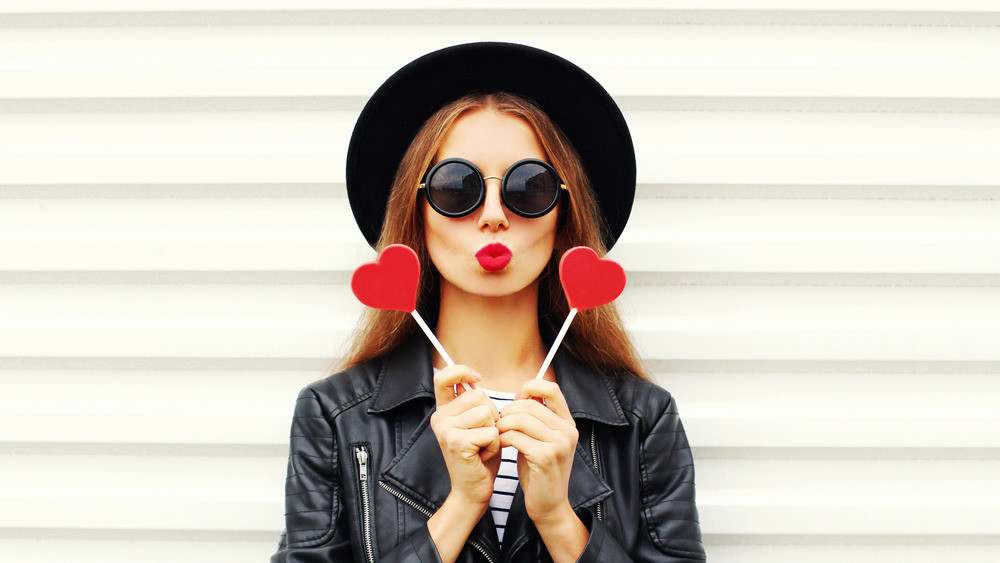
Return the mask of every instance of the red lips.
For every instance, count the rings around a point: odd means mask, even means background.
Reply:
[[[498,243],[492,243],[480,249],[475,255],[479,263],[484,270],[491,272],[495,272],[503,270],[511,260],[512,254],[510,250],[505,245]]]

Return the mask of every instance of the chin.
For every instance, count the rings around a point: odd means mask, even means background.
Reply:
[[[501,298],[516,295],[534,286],[535,279],[526,283],[513,279],[506,269],[496,272],[488,272],[482,269],[474,279],[459,280],[457,284],[442,277],[442,280],[465,294],[489,298]]]

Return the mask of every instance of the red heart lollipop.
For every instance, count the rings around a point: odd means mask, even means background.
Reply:
[[[416,254],[410,247],[399,243],[385,247],[375,262],[365,264],[356,269],[351,280],[351,288],[357,298],[364,304],[370,307],[411,312],[415,311],[420,269],[419,259]]]
[[[624,290],[626,279],[624,269],[617,263],[609,259],[600,259],[595,251],[588,247],[578,246],[566,251],[561,258],[559,267],[560,279],[570,307],[581,311],[609,303],[617,298]]]

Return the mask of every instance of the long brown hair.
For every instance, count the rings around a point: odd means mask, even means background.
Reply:
[[[412,247],[420,259],[422,273],[418,293],[417,309],[430,325],[436,324],[439,304],[439,274],[430,259],[426,247],[422,210],[417,187],[454,122],[463,113],[476,109],[488,109],[524,119],[534,130],[550,162],[569,189],[568,205],[560,205],[558,228],[553,254],[539,278],[539,327],[546,342],[551,342],[568,314],[569,307],[558,278],[558,262],[563,252],[575,246],[590,246],[600,255],[607,253],[602,238],[606,228],[578,155],[562,132],[533,102],[513,94],[500,92],[491,94],[470,94],[444,106],[427,121],[416,135],[400,163],[390,194],[380,237],[375,249],[380,251],[389,244],[401,243]],[[618,373],[626,373],[645,378],[649,376],[623,325],[615,304],[610,304],[579,312],[562,345],[582,362]],[[383,356],[397,346],[411,333],[419,329],[409,313],[368,308],[361,317],[342,369]]]

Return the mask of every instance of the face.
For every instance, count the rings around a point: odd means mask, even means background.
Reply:
[[[535,282],[551,256],[555,241],[558,209],[538,218],[524,218],[508,210],[501,201],[499,178],[486,179],[486,202],[470,214],[459,218],[451,218],[438,214],[424,199],[423,206],[427,247],[431,259],[442,276],[443,290],[457,289],[466,293],[484,296],[499,296],[512,295],[537,286]],[[533,130],[523,119],[488,109],[479,109],[465,113],[457,119],[443,140],[434,162],[455,157],[470,161],[477,166],[485,177],[501,177],[512,164],[526,158],[547,159]],[[510,261],[505,263],[506,250],[510,252]]]

